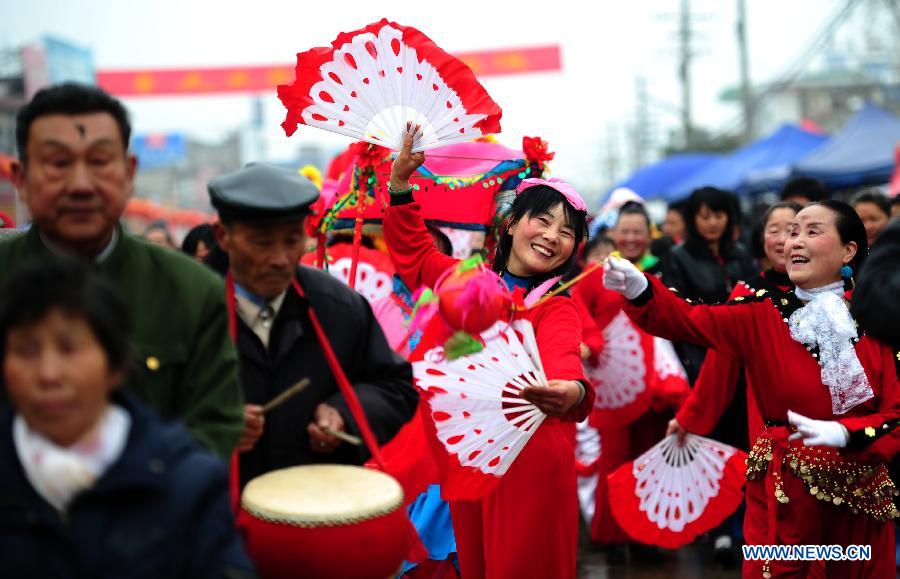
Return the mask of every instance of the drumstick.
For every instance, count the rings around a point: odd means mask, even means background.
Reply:
[[[362,442],[361,438],[344,432],[335,430],[329,427],[325,427],[321,429],[329,435],[337,438],[349,444],[356,446],[360,446]]]
[[[310,384],[310,380],[307,378],[303,378],[285,391],[275,397],[263,406],[261,412],[264,414],[279,406],[297,394],[303,391]]]

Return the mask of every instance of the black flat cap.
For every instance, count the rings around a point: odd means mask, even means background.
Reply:
[[[211,203],[218,212],[220,220],[226,223],[236,221],[279,222],[299,219],[310,213],[310,207],[319,197],[319,190],[310,180],[299,174],[297,170],[263,163],[251,163],[238,171],[218,176],[209,182],[208,187]]]

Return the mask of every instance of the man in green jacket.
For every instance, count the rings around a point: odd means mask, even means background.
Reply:
[[[127,113],[121,103],[98,88],[66,83],[43,90],[18,112],[16,131],[19,159],[13,166],[13,180],[32,217],[32,226],[26,234],[0,243],[0,283],[19,264],[64,255],[95,262],[118,286],[133,318],[135,340],[133,351],[136,363],[124,385],[164,416],[182,419],[200,442],[223,459],[231,455],[243,426],[242,392],[238,380],[236,351],[229,337],[223,285],[215,274],[180,253],[152,245],[124,232],[118,222],[133,191],[136,160],[128,151],[130,126]]]

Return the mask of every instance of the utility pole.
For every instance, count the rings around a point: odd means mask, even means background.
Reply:
[[[681,0],[679,33],[680,55],[680,79],[682,87],[682,112],[681,110],[684,142],[684,147],[689,148],[693,142],[693,135],[691,111],[691,89],[690,68],[692,56],[691,45],[691,23],[690,0]]]
[[[896,0],[885,0],[888,10],[893,17],[898,28],[900,28],[900,6]]]
[[[256,93],[251,100],[251,125],[257,151],[255,160],[266,162],[268,160],[267,155],[267,145],[265,137],[265,109],[262,95]]]
[[[646,78],[638,76],[635,80],[635,123],[633,129],[632,139],[633,151],[633,165],[632,169],[636,170],[645,165],[647,161],[647,153],[651,146],[649,112],[649,101]]]
[[[751,142],[755,136],[754,107],[751,84],[749,74],[749,63],[746,27],[746,9],[745,0],[737,0],[737,11],[736,34],[738,46],[742,109],[743,107],[744,142]]]
[[[618,172],[619,164],[617,136],[618,131],[615,123],[609,122],[606,127],[606,154],[602,161],[605,166],[606,172],[609,180],[610,186],[614,186],[618,180]]]

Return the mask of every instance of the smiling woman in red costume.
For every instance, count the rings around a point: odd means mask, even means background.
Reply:
[[[896,491],[883,463],[847,448],[848,432],[873,423],[884,424],[900,416],[900,390],[889,347],[866,335],[859,335],[844,296],[844,285],[866,256],[865,227],[850,206],[833,200],[810,204],[795,216],[785,248],[788,275],[797,289],[783,294],[760,290],[755,295],[717,306],[690,305],[624,260],[609,259],[603,284],[628,298],[626,310],[635,322],[656,335],[702,344],[744,364],[765,426],[748,458],[748,487],[763,494],[766,502],[748,505],[748,514],[766,522],[765,544],[871,545],[871,561],[829,561],[825,563],[827,577],[894,577],[894,529],[890,520],[899,516],[892,499]],[[811,561],[765,561],[761,569],[745,568],[744,576],[807,578]],[[787,423],[789,410],[818,421],[832,421],[834,428],[796,430]],[[886,459],[895,449],[885,449]]]
[[[574,431],[572,422],[583,420],[593,407],[594,393],[591,384],[584,378],[580,353],[581,321],[574,302],[565,295],[551,297],[519,314],[532,323],[549,386],[524,389],[521,395],[549,415],[495,488],[479,500],[450,502],[462,576],[468,578],[575,578],[578,522],[574,457],[571,448]],[[559,284],[562,276],[574,261],[576,252],[586,233],[586,205],[574,188],[560,180],[527,179],[520,184],[492,266],[511,289],[523,288],[526,305],[533,304]],[[439,277],[458,262],[440,253],[434,246],[413,197],[409,177],[426,160],[423,153],[411,154],[412,135],[408,135],[390,173],[391,205],[384,214],[384,237],[399,275],[409,287],[433,286]]]

